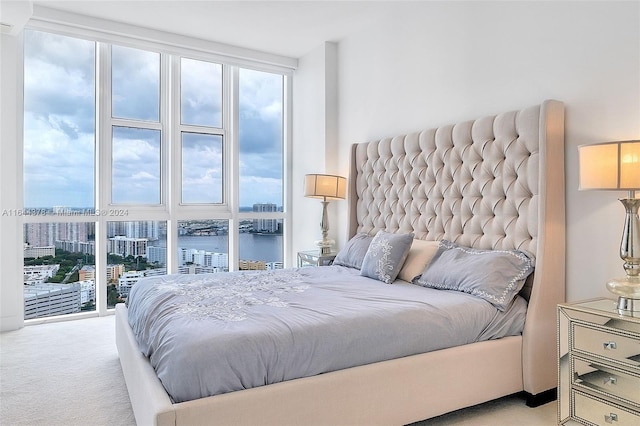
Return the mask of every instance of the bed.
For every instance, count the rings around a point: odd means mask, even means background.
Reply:
[[[141,351],[129,321],[128,307],[121,303],[116,308],[116,341],[124,375],[137,423],[141,425],[254,424],[407,424],[522,391],[527,394],[529,406],[548,401],[557,385],[555,350],[555,311],[557,303],[564,301],[564,110],[561,102],[549,100],[540,105],[416,133],[353,145],[349,185],[349,238],[364,234],[410,234],[418,240],[451,242],[478,251],[503,251],[520,250],[530,254],[535,261],[535,272],[527,278],[520,295],[528,301],[523,332],[519,334],[357,365],[307,377],[288,379],[271,384],[176,402],[168,394],[147,357]],[[418,285],[395,283],[389,286],[415,293]]]

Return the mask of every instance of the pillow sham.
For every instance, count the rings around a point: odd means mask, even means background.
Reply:
[[[379,280],[390,285],[396,278],[405,261],[411,246],[414,234],[401,234],[389,233],[385,231],[379,231],[373,238],[362,263],[362,266],[360,275]]]
[[[365,233],[358,233],[352,237],[342,249],[338,253],[333,261],[333,265],[339,265],[357,269],[361,269],[363,261],[373,237]]]
[[[397,277],[408,282],[413,282],[413,280],[419,276],[435,255],[439,247],[439,241],[430,241],[418,239],[413,239],[413,241],[405,261]]]
[[[449,241],[443,240],[440,245],[430,264],[425,268],[421,276],[414,280],[414,284],[431,288],[460,291],[479,297],[491,303],[500,311],[504,311],[523,286],[526,278],[530,275],[534,268],[534,260],[524,252],[516,250],[485,250],[466,247],[458,245]]]

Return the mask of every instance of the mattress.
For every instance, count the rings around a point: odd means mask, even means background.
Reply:
[[[340,266],[328,266],[270,271],[188,275],[170,275],[141,279],[132,289],[128,301],[129,321],[140,349],[148,359],[173,402],[181,402],[328,372],[480,341],[521,334],[526,310],[525,300],[518,296],[505,312],[501,312],[484,300],[465,293],[425,288],[398,280],[391,285],[359,275],[359,270]]]

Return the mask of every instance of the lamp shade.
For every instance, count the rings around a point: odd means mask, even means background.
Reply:
[[[625,190],[632,191],[640,189],[640,140],[631,141],[611,142],[579,146],[579,190],[591,189],[602,190]]]
[[[345,199],[346,195],[346,178],[334,175],[316,174],[305,174],[304,189],[304,193],[305,197],[318,198],[325,200],[336,200]]]

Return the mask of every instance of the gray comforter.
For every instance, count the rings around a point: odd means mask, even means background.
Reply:
[[[430,289],[399,281],[391,285],[360,276],[358,270],[336,266],[271,271],[189,275],[169,275],[142,279],[133,286],[128,300],[129,320],[141,350],[147,356],[168,393],[175,403],[401,357],[521,333],[527,303],[518,297],[507,312],[501,313],[486,301],[464,293]]]

